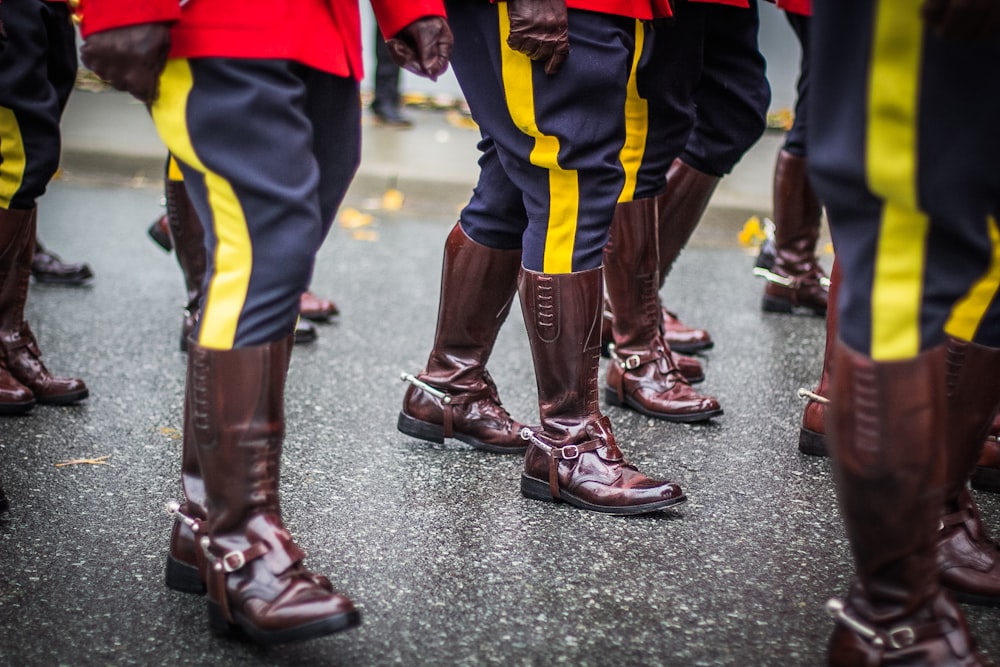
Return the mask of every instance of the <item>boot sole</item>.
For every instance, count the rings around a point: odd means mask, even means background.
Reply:
[[[724,409],[720,408],[699,413],[675,414],[654,412],[642,406],[627,396],[623,400],[619,400],[617,391],[609,387],[605,387],[605,401],[610,405],[633,410],[647,416],[667,421],[681,423],[690,423],[706,421],[724,414]]]
[[[807,314],[825,317],[828,309],[820,309],[808,306],[793,306],[790,301],[767,296],[763,296],[761,307],[764,312],[787,314]]]
[[[400,432],[415,438],[438,444],[445,444],[444,430],[442,426],[418,420],[400,411],[397,422],[397,428]],[[524,454],[528,448],[527,443],[522,447],[506,447],[483,442],[470,436],[457,433],[451,437],[480,450],[503,454]]]
[[[554,498],[551,494],[549,483],[529,476],[522,473],[521,482],[521,494],[530,499],[548,502],[564,502],[577,508],[600,513],[622,516],[636,515],[658,511],[684,503],[687,499],[685,494],[675,498],[641,505],[615,507],[595,505],[579,498],[561,489],[559,498]]]
[[[85,399],[89,396],[89,389],[84,389],[79,391],[67,394],[46,397],[40,396],[36,396],[36,400],[38,404],[51,405],[67,405],[75,403]]]
[[[826,445],[824,434],[815,432],[801,427],[798,446],[800,452],[807,455],[825,457],[829,455]]]
[[[943,586],[945,588],[951,592],[956,601],[966,604],[984,607],[1000,607],[1000,597],[995,597],[963,592]]]
[[[206,593],[207,589],[205,584],[201,577],[197,567],[178,560],[172,556],[168,554],[165,575],[165,583],[167,587],[178,592],[202,595]]]
[[[36,404],[35,398],[28,401],[20,403],[0,403],[0,415],[5,416],[9,416],[25,414],[32,410]]]
[[[971,477],[971,484],[973,488],[977,490],[997,493],[1000,492],[1000,470],[993,468],[989,468],[980,466],[976,466]]]
[[[242,615],[237,612],[233,613],[234,623],[229,623],[225,618],[219,605],[210,599],[207,604],[210,628],[216,636],[248,640],[259,645],[271,645],[305,641],[337,633],[361,625],[361,614],[358,610],[323,618],[298,626],[281,630],[269,631],[258,628]]]

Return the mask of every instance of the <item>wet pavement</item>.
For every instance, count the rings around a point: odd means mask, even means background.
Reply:
[[[5,419],[0,435],[0,475],[13,507],[0,524],[0,665],[820,665],[832,625],[823,603],[846,589],[851,575],[849,552],[836,508],[828,461],[798,454],[799,387],[814,388],[821,366],[824,325],[819,318],[762,314],[758,305],[763,285],[750,275],[754,258],[736,239],[746,217],[769,212],[765,189],[780,136],[768,135],[725,186],[667,283],[664,301],[686,321],[710,329],[717,345],[703,356],[708,379],[698,388],[721,399],[726,415],[704,426],[661,423],[621,409],[606,407],[627,456],[645,472],[679,481],[690,501],[670,512],[631,518],[603,516],[519,496],[520,457],[482,453],[457,444],[435,446],[403,436],[394,427],[404,388],[398,377],[423,367],[434,332],[442,245],[475,178],[474,132],[440,112],[420,112],[411,134],[365,126],[369,148],[340,220],[317,259],[314,291],[337,301],[343,313],[312,345],[295,348],[286,397],[288,428],[282,472],[282,500],[287,524],[309,556],[306,563],[356,600],[364,616],[360,628],[332,637],[281,648],[262,648],[211,636],[202,598],[169,591],[161,582],[170,521],[164,504],[178,495],[181,412],[185,359],[177,348],[184,288],[175,262],[147,239],[144,228],[160,212],[157,145],[130,110],[116,125],[136,124],[128,144],[146,146],[105,171],[113,156],[87,162],[76,128],[69,132],[65,173],[40,203],[40,238],[66,258],[90,261],[97,279],[89,289],[34,286],[27,312],[52,371],[86,377],[92,398],[70,409],[41,406],[25,417]],[[514,307],[489,364],[507,408],[522,421],[537,419],[532,367],[520,311]],[[1000,611],[966,607],[970,621],[986,653],[1000,658]],[[122,113],[122,98],[95,95],[95,105],[70,110],[80,115]],[[993,495],[977,494],[988,525],[998,526],[1000,503]],[[383,206],[391,184],[406,196],[399,211]],[[418,160],[392,152],[405,142]]]

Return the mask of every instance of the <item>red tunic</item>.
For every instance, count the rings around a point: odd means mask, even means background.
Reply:
[[[776,4],[778,8],[789,12],[805,15],[807,16],[811,15],[811,0],[776,0]]]
[[[185,58],[209,57],[286,59],[295,61],[343,77],[362,78],[362,43],[360,31],[360,15],[357,0],[256,0],[251,4],[238,0],[191,0],[182,6],[179,0],[80,0],[83,38],[93,33],[139,23],[172,22],[170,57]],[[371,0],[384,36],[392,36],[420,17],[445,15],[442,0]]]

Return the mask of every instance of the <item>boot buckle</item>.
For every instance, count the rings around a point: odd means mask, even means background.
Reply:
[[[569,444],[562,447],[557,450],[560,458],[564,460],[573,460],[579,457],[580,451],[579,447],[573,444]]]
[[[889,642],[890,646],[895,649],[901,649],[911,647],[916,641],[916,633],[912,627],[908,626],[902,626],[890,630],[888,634]]]
[[[611,343],[608,346],[608,350],[610,357],[616,361],[620,365],[623,370],[633,370],[639,367],[643,363],[639,354],[633,354],[623,359],[617,355],[615,344]]]

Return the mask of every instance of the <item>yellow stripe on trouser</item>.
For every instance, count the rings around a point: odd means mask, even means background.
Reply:
[[[172,155],[204,175],[212,217],[212,221],[203,221],[206,225],[210,223],[217,241],[214,259],[214,271],[209,284],[202,312],[198,345],[214,349],[231,349],[234,343],[237,325],[245,302],[252,268],[252,246],[243,209],[230,183],[219,175],[208,170],[198,157],[189,137],[186,115],[187,102],[193,86],[193,78],[188,61],[183,59],[170,59],[161,77],[159,97],[152,108],[152,117],[160,135]]]
[[[168,179],[174,181],[183,181],[183,175],[175,158],[171,154],[168,159],[167,176]]]
[[[8,209],[11,201],[22,185],[26,161],[23,141],[19,125],[13,110],[0,106],[0,208]]]
[[[535,117],[532,78],[532,62],[528,56],[512,50],[507,44],[510,28],[506,5],[502,4],[498,8],[500,23],[500,45],[502,57],[502,76],[508,110],[514,123],[521,132],[534,138],[534,147],[529,157],[530,163],[549,171],[549,214],[543,264],[543,273],[571,273],[577,226],[579,205],[579,188],[577,170],[565,170],[558,164],[559,142],[557,137],[543,134],[538,128]]]
[[[997,227],[997,222],[991,215],[987,223],[992,249],[992,257],[990,265],[983,277],[975,284],[967,295],[956,304],[944,328],[949,335],[972,342],[986,312],[1000,288],[1000,231]]]
[[[628,82],[625,110],[626,130],[626,140],[620,155],[625,174],[625,184],[617,202],[633,201],[637,180],[637,174],[642,164],[647,138],[649,113],[648,115],[648,101],[640,96],[637,84],[637,70],[644,46],[645,35],[643,25],[640,21],[636,21],[635,41],[636,45]]]
[[[921,66],[923,26],[919,0],[879,0],[876,6],[868,104],[867,169],[870,190],[885,201],[875,262],[871,309],[872,325],[872,358],[878,360],[906,359],[918,354],[920,347],[920,311],[929,219],[917,206],[917,107]]]

